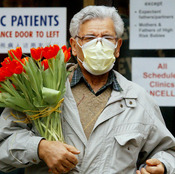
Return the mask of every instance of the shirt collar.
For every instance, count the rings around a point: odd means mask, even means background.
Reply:
[[[116,91],[122,91],[122,89],[119,84],[116,78],[115,74],[113,70],[112,69],[109,73],[108,81],[107,82],[98,92],[102,91],[109,86],[112,85],[112,88]],[[92,91],[91,87],[90,86],[87,82],[83,76],[82,71],[81,73],[81,69],[78,65],[78,67],[74,72],[71,82],[70,86],[71,84],[71,88],[72,87],[76,85],[81,81],[83,80],[87,85],[90,89]]]
[[[78,65],[77,69],[75,69],[71,82],[70,86],[71,84],[71,88],[72,87],[79,83],[80,81],[83,77],[83,75],[79,66]]]

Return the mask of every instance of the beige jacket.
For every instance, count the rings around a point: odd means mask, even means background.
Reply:
[[[146,159],[153,158],[157,158],[165,164],[168,174],[175,174],[175,139],[166,128],[159,109],[153,100],[143,88],[129,81],[119,74],[120,73],[115,72],[118,81],[123,90],[124,91],[118,92],[113,90],[110,98],[106,106],[96,122],[89,139],[87,140],[80,122],[79,115],[71,90],[69,82],[67,80],[67,89],[64,102],[62,122],[63,132],[67,143],[76,147],[76,148],[82,152],[78,155],[79,164],[68,174],[135,174],[136,169],[140,167],[140,165],[144,164]],[[13,117],[9,117],[5,120],[4,118],[10,113],[9,109],[6,109],[0,118],[0,170],[9,171],[18,167],[26,167],[26,174],[46,174],[48,170],[45,164],[38,159],[37,148],[41,137],[35,135],[30,128],[25,125],[12,122]]]

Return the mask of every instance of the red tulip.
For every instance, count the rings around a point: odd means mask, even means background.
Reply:
[[[55,57],[58,53],[58,52],[60,49],[61,48],[57,45],[50,46],[52,45],[48,46],[50,47],[45,47],[43,51],[43,57],[47,58],[45,59],[50,59]]]
[[[32,48],[30,49],[31,53],[31,55],[33,58],[33,59],[37,60],[41,60],[43,56],[43,48],[41,47],[37,47],[39,48]]]
[[[14,60],[10,62],[9,66],[9,70],[13,73],[17,74],[21,74],[23,71],[23,67],[19,61],[15,60]]]
[[[68,62],[71,56],[70,50],[72,49],[70,48],[66,49],[68,48],[64,45],[62,48],[63,52],[65,56],[65,60],[63,61]]]
[[[7,52],[10,54],[10,55],[13,60],[14,58],[14,56],[19,59],[21,59],[22,55],[22,51],[21,47],[17,47],[16,50],[12,49]]]
[[[48,69],[49,68],[48,61],[47,59],[44,59],[41,63],[42,66],[44,66],[44,70]]]
[[[6,77],[4,73],[4,68],[2,66],[0,69],[0,82],[7,80],[6,79]]]
[[[26,62],[27,60],[28,62],[29,57],[24,57],[26,58],[21,59],[22,64],[24,64],[25,66]]]
[[[1,62],[2,67],[3,66],[7,66],[5,65],[7,64],[11,61],[10,57],[6,57],[3,62]]]

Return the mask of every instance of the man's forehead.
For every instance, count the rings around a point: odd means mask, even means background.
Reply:
[[[115,29],[113,20],[110,18],[98,18],[94,19],[88,20],[81,24],[79,28],[79,33],[85,33],[83,32],[90,34],[92,34],[98,32],[102,33],[115,32]]]

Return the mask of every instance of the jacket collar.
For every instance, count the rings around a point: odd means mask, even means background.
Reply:
[[[136,102],[133,102],[137,99],[138,95],[136,93],[136,89],[134,89],[133,84],[133,83],[124,78],[124,77],[117,72],[114,71],[116,78],[120,85],[123,90],[121,91],[117,91],[113,90],[111,94],[111,96],[107,104],[108,109],[106,111],[104,108],[104,111],[98,119],[94,127],[94,129],[100,124],[105,121],[119,114],[125,110],[126,106],[133,107],[135,107]],[[85,135],[81,124],[77,107],[72,93],[71,90],[69,81],[67,81],[66,86],[65,102],[64,104],[65,110],[64,117],[70,126],[75,131],[77,135],[86,147],[87,141],[87,139]],[[117,109],[115,106],[114,108],[112,104],[118,101]],[[131,100],[133,100],[132,103],[134,104],[131,104]],[[110,109],[110,113],[109,111]]]
[[[115,74],[113,70],[112,69],[109,73],[109,75],[107,83],[102,87],[98,93],[100,94],[102,90],[111,85],[112,85],[113,90],[118,91],[122,91],[122,89],[117,80]],[[85,82],[88,87],[93,92],[90,86],[83,76],[82,71],[81,73],[81,68],[78,66],[76,70],[75,70],[70,84],[71,86],[72,87],[76,85],[82,80]]]

